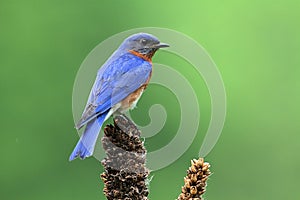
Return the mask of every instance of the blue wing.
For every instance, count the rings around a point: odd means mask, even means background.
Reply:
[[[107,66],[102,66],[105,68],[99,70],[94,84],[92,89],[85,109],[83,113],[81,118],[76,126],[77,130],[100,114],[110,109],[110,108],[124,99],[130,94],[146,83],[151,73],[152,68],[152,64],[130,53],[126,53],[119,57],[113,61]]]

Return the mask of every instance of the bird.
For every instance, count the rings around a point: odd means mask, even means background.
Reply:
[[[84,159],[93,155],[96,142],[100,131],[103,124],[110,116],[123,114],[129,110],[134,108],[149,83],[152,73],[152,58],[157,50],[161,48],[169,47],[169,45],[165,43],[161,43],[158,38],[153,35],[146,33],[136,33],[125,39],[118,48],[99,69],[94,83],[91,90],[84,110],[81,117],[75,127],[78,130],[85,126],[85,129],[69,158],[69,162],[77,158]]]

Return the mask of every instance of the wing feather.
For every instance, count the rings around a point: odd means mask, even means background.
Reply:
[[[92,89],[86,106],[81,118],[77,124],[75,128],[79,129],[83,126],[88,122],[100,114],[110,109],[110,108],[124,99],[130,94],[146,83],[151,73],[152,65],[148,62],[140,58],[129,53],[128,53],[121,56],[114,61],[110,62],[109,66],[102,66],[106,68],[105,70],[99,70],[98,74]]]

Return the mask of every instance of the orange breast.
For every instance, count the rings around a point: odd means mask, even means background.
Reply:
[[[119,111],[124,112],[130,109],[133,109],[136,105],[143,92],[146,87],[146,85],[143,85],[135,91],[129,95],[123,100],[121,102],[121,110]]]
[[[143,59],[151,63],[152,63],[152,58],[153,54],[147,55],[140,54],[139,52],[133,50],[129,50],[130,53]]]

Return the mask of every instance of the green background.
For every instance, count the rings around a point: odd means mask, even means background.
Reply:
[[[186,34],[193,38],[207,50],[217,65],[223,78],[227,95],[227,116],[223,132],[216,146],[205,159],[211,163],[212,175],[205,195],[206,199],[300,199],[299,188],[300,171],[299,149],[300,130],[299,121],[300,83],[299,79],[300,67],[300,2],[295,0],[233,1],[135,1],[131,0],[89,1],[29,1],[0,0],[0,91],[1,133],[0,198],[9,200],[56,199],[105,199],[102,193],[103,185],[99,177],[103,169],[99,162],[92,158],[82,161],[68,162],[68,157],[78,139],[74,126],[72,114],[72,89],[76,74],[83,60],[94,47],[111,35],[133,28],[152,26],[170,28]],[[173,164],[165,168],[154,172],[150,188],[150,199],[175,199],[178,195],[191,158],[196,158],[210,118],[210,110],[209,95],[202,78],[192,82],[197,91],[201,110],[200,130],[197,137],[188,150]],[[178,103],[167,90],[164,99],[156,97],[162,94],[162,88],[152,85],[139,102],[139,108],[132,113],[135,120],[141,124],[148,124],[147,109],[153,101],[165,105],[171,116],[164,129],[154,137],[145,141],[149,151],[160,148],[173,138],[177,128],[180,115]],[[164,52],[157,52],[154,61],[164,61],[180,71],[189,79],[194,75],[193,70],[177,58]]]

